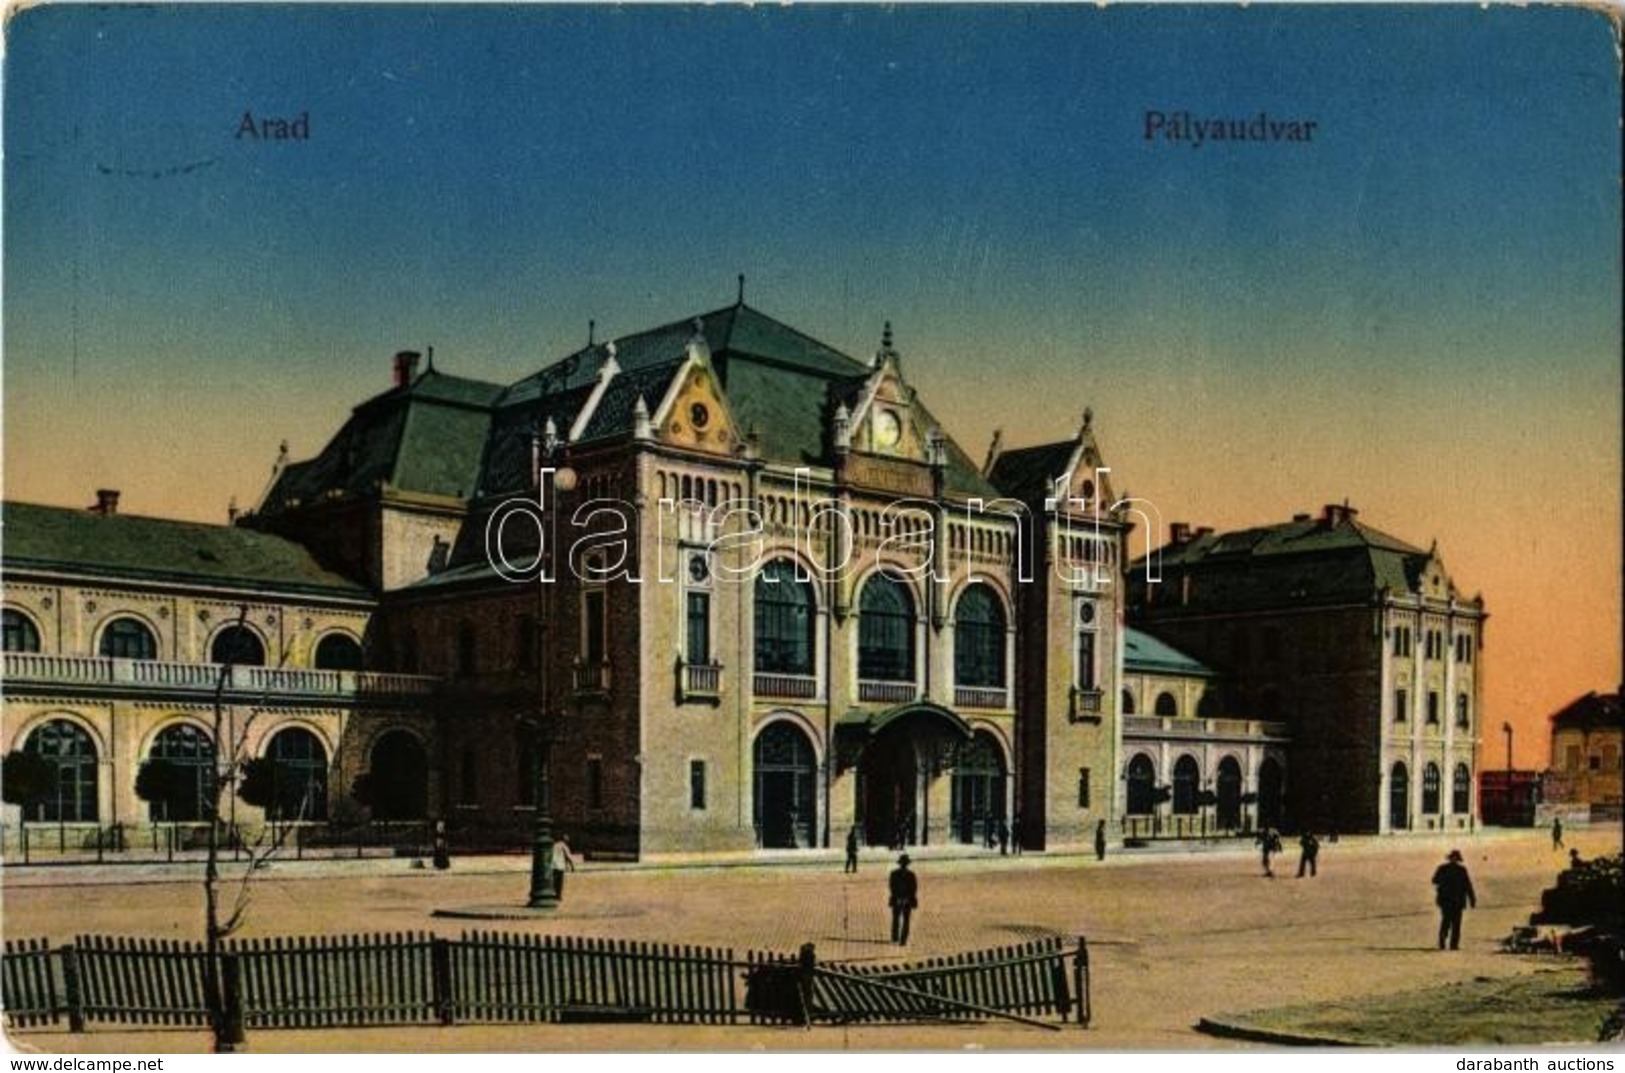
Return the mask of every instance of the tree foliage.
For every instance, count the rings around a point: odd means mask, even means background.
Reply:
[[[0,797],[7,803],[28,808],[48,800],[57,790],[57,771],[56,766],[35,753],[12,749],[0,761]]]

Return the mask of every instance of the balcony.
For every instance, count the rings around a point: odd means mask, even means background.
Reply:
[[[760,697],[767,697],[810,700],[816,698],[818,683],[816,677],[808,675],[756,672],[753,677],[753,692]]]
[[[1121,718],[1125,737],[1131,736],[1192,739],[1233,740],[1285,739],[1288,735],[1288,724],[1281,722],[1236,719],[1171,717],[1128,715]]]
[[[212,693],[223,684],[228,696],[312,697],[351,699],[366,697],[426,697],[438,681],[434,677],[366,672],[171,662],[10,652],[4,654],[4,678],[11,692],[21,685],[57,692],[86,690],[152,693],[156,695],[178,693]]]
[[[1099,689],[1074,687],[1071,691],[1068,717],[1071,722],[1101,723],[1103,716],[1103,694]]]
[[[576,663],[571,669],[571,684],[573,692],[579,694],[600,694],[609,692],[611,681],[611,668],[607,660],[593,663]]]
[[[716,703],[720,700],[723,667],[719,664],[691,664],[680,660],[678,664],[678,702],[698,701]]]
[[[918,699],[918,686],[912,682],[863,681],[859,680],[859,700],[863,702],[892,703],[908,703]]]
[[[1009,695],[1006,689],[999,687],[986,687],[958,686],[955,690],[955,703],[957,707],[983,709],[1009,709]]]

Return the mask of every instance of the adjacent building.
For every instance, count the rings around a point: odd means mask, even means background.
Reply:
[[[1622,739],[1625,735],[1619,692],[1602,694],[1592,691],[1578,698],[1549,717],[1551,738],[1551,761],[1546,780],[1546,801],[1555,804],[1588,806],[1593,817],[1618,819],[1621,813],[1622,795]]]
[[[1162,583],[1148,584],[1142,562],[1128,576],[1131,624],[1221,672],[1217,711],[1243,713],[1284,731],[1286,760],[1279,809],[1284,824],[1324,831],[1459,830],[1474,824],[1485,610],[1481,597],[1465,598],[1456,590],[1437,547],[1424,550],[1366,525],[1346,503],[1276,524],[1226,533],[1174,523],[1169,543],[1152,555]]]

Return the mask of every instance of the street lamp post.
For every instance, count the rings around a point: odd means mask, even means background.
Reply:
[[[1504,722],[1502,728],[1506,738],[1506,770],[1510,774],[1513,769],[1513,728],[1510,722]]]
[[[532,858],[527,908],[549,910],[558,906],[553,867],[554,838],[552,829],[549,773],[553,726],[553,708],[549,645],[545,642],[553,619],[552,583],[557,579],[546,568],[554,550],[546,543],[545,526],[537,554],[537,708],[528,728],[532,736],[534,814],[532,832]],[[533,468],[538,504],[546,511],[557,506],[545,502],[550,490],[544,477],[561,445],[553,419],[548,418],[539,436],[532,441]],[[552,492],[571,492],[576,484],[576,472],[566,465],[553,472]],[[546,398],[545,385],[539,385],[540,398]]]

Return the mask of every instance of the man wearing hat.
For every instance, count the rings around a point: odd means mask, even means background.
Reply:
[[[1446,862],[1436,869],[1432,881],[1436,889],[1436,901],[1441,913],[1438,941],[1438,949],[1445,950],[1447,939],[1451,951],[1459,948],[1463,909],[1468,906],[1476,907],[1476,896],[1468,872],[1462,864],[1462,854],[1453,848],[1448,855]]]
[[[910,858],[906,853],[898,858],[897,867],[891,871],[888,881],[889,891],[889,901],[892,917],[892,941],[899,945],[906,945],[908,939],[910,918],[913,909],[917,907],[917,876],[909,870]]]

